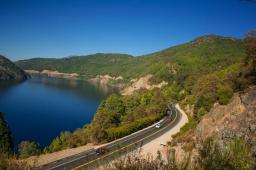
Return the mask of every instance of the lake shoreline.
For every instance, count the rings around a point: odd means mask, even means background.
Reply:
[[[119,83],[113,84],[115,83],[110,83],[109,79],[108,81],[104,80],[105,78],[105,76],[97,76],[94,78],[89,78],[91,79],[86,78],[82,78],[82,76],[76,73],[64,73],[56,71],[46,70],[40,71],[42,72],[35,70],[25,70],[25,72],[31,76],[42,76],[52,78],[58,78],[68,80],[78,80],[85,81],[89,83],[98,87],[104,88],[108,87],[117,89],[119,93],[121,92],[124,87],[124,84]],[[117,80],[121,79],[118,76]]]

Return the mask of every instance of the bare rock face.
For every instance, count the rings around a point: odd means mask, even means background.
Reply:
[[[256,158],[256,86],[254,86],[249,88],[242,93],[239,94],[237,93],[234,95],[231,101],[228,105],[223,105],[215,104],[209,113],[205,115],[195,129],[191,132],[181,137],[182,139],[177,140],[176,146],[182,146],[187,145],[193,143],[194,147],[194,150],[197,150],[201,145],[204,140],[208,137],[216,136],[222,144],[231,140],[238,137],[243,139],[246,143],[250,145],[253,154]],[[179,152],[179,150],[176,151]]]
[[[0,81],[7,80],[24,80],[28,78],[29,76],[21,69],[8,59],[1,55],[0,56]]]
[[[129,95],[134,94],[132,93],[140,89],[146,89],[151,90],[155,88],[161,88],[163,86],[168,84],[167,82],[163,81],[161,83],[157,84],[150,84],[150,77],[151,79],[153,75],[149,75],[151,74],[147,75],[138,79],[137,81],[137,79],[133,79],[131,80],[132,84],[124,89],[121,93],[123,95]]]
[[[256,155],[256,86],[247,89],[244,93],[240,94],[235,94],[232,100],[229,104],[225,106],[217,105],[211,110],[209,114],[204,117],[195,130],[195,134],[198,138],[201,137],[203,141],[206,137],[215,135],[223,142],[228,141],[237,137],[244,139],[252,148],[253,154]]]

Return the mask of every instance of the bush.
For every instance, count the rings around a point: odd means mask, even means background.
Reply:
[[[206,94],[199,96],[195,104],[194,110],[195,111],[193,112],[197,114],[194,114],[194,118],[198,120],[203,115],[206,111],[210,111],[211,107],[212,107],[216,100],[216,96],[214,95],[217,95],[213,93],[209,93],[207,94]]]
[[[107,141],[111,141],[128,135],[141,129],[146,127],[150,125],[154,122],[160,119],[162,117],[158,116],[160,117],[153,117],[143,118],[135,121],[131,123],[122,125],[122,126],[110,128],[106,130],[106,135]]]
[[[88,143],[90,139],[90,128],[92,128],[88,125],[86,125],[82,128],[80,128],[76,129],[73,133],[67,132],[69,131],[61,132],[59,136],[54,139],[49,146],[44,149],[44,152],[53,152],[69,148],[72,148],[84,145]]]
[[[226,85],[227,86],[222,86],[217,90],[218,102],[223,105],[224,105],[228,104],[233,95],[233,91],[230,87]]]
[[[0,170],[27,170],[34,169],[33,166],[28,164],[24,161],[20,161],[15,158],[16,157],[10,158],[9,159],[2,153],[0,153]]]
[[[218,141],[217,141],[212,138],[208,138],[203,144],[202,148],[199,151],[199,156],[192,157],[189,153],[182,158],[184,159],[177,160],[175,154],[175,150],[168,150],[167,155],[166,154],[167,159],[163,158],[160,152],[158,154],[155,158],[150,155],[145,156],[140,154],[140,150],[136,152],[136,151],[126,155],[104,166],[103,170],[248,170],[252,169],[253,163],[249,148],[243,141],[239,139],[235,139],[228,143],[221,146]],[[193,144],[191,143],[188,147],[193,147]],[[188,148],[189,150],[192,148]]]
[[[208,112],[203,108],[205,107],[200,107],[201,108],[197,111],[196,115],[196,118],[199,119]]]
[[[199,157],[199,169],[206,170],[210,169],[213,170],[225,169],[226,170],[249,170],[251,169],[253,164],[251,155],[249,147],[245,144],[245,142],[239,139],[235,139],[223,146],[218,142],[212,138],[208,138],[204,143],[202,148],[199,152],[200,156]]]
[[[39,144],[35,143],[36,142],[22,141],[19,145],[19,159],[20,157],[22,159],[27,158],[31,156],[39,155],[41,152],[41,148],[40,150]]]

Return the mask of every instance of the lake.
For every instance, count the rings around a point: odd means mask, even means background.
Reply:
[[[60,134],[60,132],[65,130],[72,131],[80,127],[87,123],[90,123],[101,101],[112,93],[117,92],[116,89],[105,86],[93,85],[85,81],[73,80],[68,80],[44,77],[33,77],[30,79],[20,83],[4,82],[0,83],[0,111],[4,113],[7,121],[12,131],[15,142],[15,148],[23,140],[36,141],[43,147],[49,144],[54,138]]]

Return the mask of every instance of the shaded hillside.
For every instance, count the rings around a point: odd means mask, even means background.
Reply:
[[[21,69],[8,59],[1,55],[0,56],[0,81],[3,80],[24,80],[28,78],[28,75]]]
[[[89,77],[94,77],[99,74],[103,75],[108,74],[112,76],[118,76],[120,75],[124,77],[126,81],[149,74],[154,74],[152,81],[159,82],[163,80],[170,82],[173,80],[184,83],[184,79],[193,80],[196,76],[218,70],[233,63],[238,62],[244,55],[244,53],[241,40],[237,39],[211,35],[204,36],[187,43],[150,54],[139,57],[132,57],[128,55],[120,54],[98,54],[86,56],[81,56],[58,59],[40,59],[40,58],[18,61],[17,64],[22,68],[26,70],[31,69],[40,71],[45,69],[52,70],[56,70],[60,72],[75,73]]]

